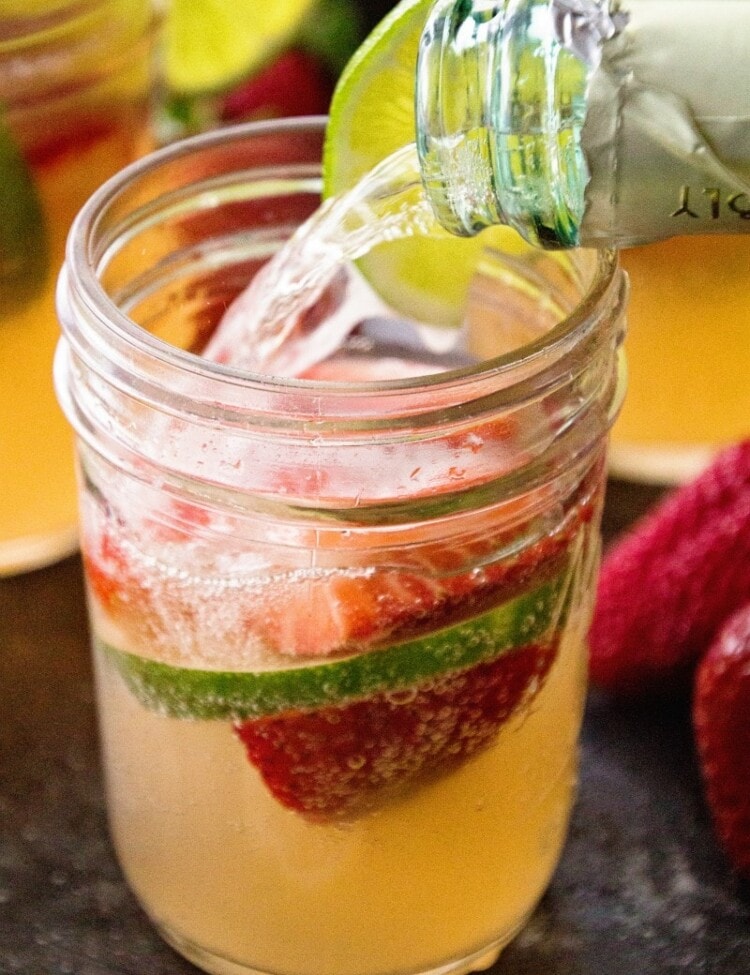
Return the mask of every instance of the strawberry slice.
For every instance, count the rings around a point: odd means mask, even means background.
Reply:
[[[144,643],[159,649],[160,660],[144,658],[101,644],[137,698],[147,707],[182,718],[230,720],[272,795],[290,809],[317,818],[352,815],[418,780],[453,768],[492,742],[501,726],[540,689],[555,657],[568,606],[567,596],[578,534],[597,506],[586,491],[557,530],[525,546],[526,531],[535,536],[534,522],[521,521],[512,534],[519,550],[508,556],[509,539],[478,535],[448,549],[444,541],[399,547],[396,533],[392,555],[402,558],[398,567],[367,568],[372,556],[365,533],[362,551],[351,545],[352,563],[361,555],[366,565],[353,571],[287,572],[234,591],[226,612],[244,614],[240,646],[260,641],[273,665],[269,669],[203,670],[167,662],[173,637],[158,627],[186,628],[196,648],[216,635],[195,633],[204,615],[200,599],[212,598],[209,585],[181,590],[171,575],[161,580],[156,562],[133,553],[129,542],[118,545],[101,535],[99,549],[87,544],[90,587],[105,611],[132,626]],[[135,554],[141,573],[147,565],[151,575],[141,583],[131,561]],[[280,655],[298,658],[293,667],[279,668]],[[166,600],[170,609],[163,618],[154,610]]]
[[[599,502],[583,485],[580,497],[557,529],[510,554],[504,554],[528,532],[539,535],[532,521],[524,521],[502,536],[492,532],[493,520],[489,515],[485,533],[480,519],[477,533],[462,542],[438,540],[405,547],[397,534],[380,533],[379,565],[370,565],[374,557],[365,534],[360,548],[352,537],[346,555],[350,568],[262,572],[237,579],[231,602],[221,610],[235,644],[263,647],[268,654],[302,658],[320,658],[357,652],[434,629],[479,614],[488,608],[555,577],[565,565],[580,528],[594,516]],[[191,546],[211,521],[203,508],[184,502],[171,502],[160,523],[148,523],[139,531],[131,531],[114,509],[96,510],[88,517],[82,548],[89,588],[99,607],[138,643],[153,642],[181,653],[175,637],[190,634],[191,652],[204,641],[215,643],[215,579],[207,574],[204,585],[179,586],[170,567],[183,547]]]
[[[415,637],[360,653],[297,663],[290,667],[278,667],[278,661],[268,668],[223,670],[201,668],[133,654],[96,637],[97,646],[119,671],[132,693],[146,708],[179,718],[243,721],[291,712],[309,712],[358,700],[369,699],[378,694],[401,692],[467,669],[481,662],[491,661],[528,644],[549,642],[566,620],[569,603],[567,596],[574,567],[571,563],[559,576],[469,619],[455,621]]]
[[[421,777],[455,768],[491,743],[503,724],[540,690],[556,655],[557,641],[526,645],[489,662],[483,662],[463,671],[449,673],[413,688],[377,694],[369,698],[306,712],[291,712],[234,724],[236,733],[272,795],[287,808],[320,819],[355,813]]]
[[[750,603],[731,616],[699,666],[696,675],[693,717],[697,743],[708,801],[718,835],[734,868],[743,876],[750,880]]]
[[[82,552],[85,571],[89,588],[100,605],[117,620],[134,613],[141,614],[149,609],[150,598],[147,587],[133,568],[129,557],[124,547],[109,530],[105,530],[98,534],[85,538]]]
[[[513,557],[484,563],[498,549],[499,539],[491,537],[447,549],[441,544],[412,555],[415,570],[374,568],[355,573],[327,572],[316,575],[279,576],[260,589],[245,618],[245,630],[275,654],[297,657],[325,657],[359,650],[434,629],[477,614],[528,587],[553,578],[566,562],[573,534],[570,525],[565,530],[542,539]],[[450,566],[463,566],[462,571],[450,573]]]
[[[129,689],[146,708],[181,719],[230,720],[272,794],[288,808],[321,818],[353,813],[423,775],[453,768],[490,742],[505,721],[540,690],[555,656],[569,607],[568,596],[572,565],[557,578],[472,618],[384,648],[284,668],[238,671],[200,670],[133,655],[97,640],[97,647],[119,671]]]

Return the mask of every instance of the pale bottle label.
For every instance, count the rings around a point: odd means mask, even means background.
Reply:
[[[618,30],[601,44],[589,78],[587,115],[582,133],[582,146],[590,174],[580,235],[581,244],[617,243],[626,246],[675,235],[722,232],[750,232],[750,2],[746,0],[626,0],[609,8],[618,18]],[[556,0],[566,7],[581,0]]]

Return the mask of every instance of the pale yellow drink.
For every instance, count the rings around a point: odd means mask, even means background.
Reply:
[[[248,570],[227,571],[246,555],[225,561],[201,530],[204,520],[192,507],[178,507],[179,533],[160,519],[119,516],[127,496],[104,508],[96,490],[85,498],[83,550],[88,579],[101,735],[111,831],[123,871],[142,905],[170,943],[214,975],[255,972],[306,975],[463,972],[485,967],[520,929],[546,888],[561,853],[575,791],[577,747],[586,686],[586,631],[591,612],[597,556],[598,486],[586,479],[560,522],[552,512],[547,534],[523,544],[534,525],[524,514],[545,504],[544,494],[464,516],[462,533],[432,542],[421,531],[405,536],[378,528],[321,536],[315,554],[288,573],[280,546],[266,563],[261,547]],[[358,555],[370,559],[389,539],[402,547],[362,573],[356,570]],[[492,531],[502,513],[515,517],[510,532]],[[339,569],[325,569],[329,544],[336,543]],[[132,495],[134,512],[143,509],[146,496]],[[98,475],[86,466],[86,484]]]
[[[645,480],[678,481],[692,476],[719,446],[739,440],[750,433],[750,312],[747,299],[747,285],[750,272],[750,236],[749,235],[675,238],[621,253],[621,262],[632,279],[626,345],[629,373],[628,395],[613,431],[612,466],[617,473]]]
[[[166,939],[205,971],[219,975],[447,975],[487,967],[533,911],[560,856],[573,797],[585,677],[585,634],[594,584],[607,430],[622,393],[617,351],[625,289],[612,254],[583,252],[548,263],[543,253],[502,258],[492,294],[534,344],[500,359],[490,343],[472,367],[460,342],[445,350],[428,322],[408,327],[387,315],[374,318],[348,292],[356,283],[345,266],[315,308],[321,325],[354,326],[317,364],[295,360],[295,379],[249,375],[173,349],[153,335],[209,336],[274,244],[318,204],[319,124],[297,122],[216,132],[148,158],[91,200],[78,225],[79,237],[104,256],[97,290],[72,260],[59,304],[65,334],[56,371],[61,401],[79,434],[83,561],[87,572],[110,824],[125,878]],[[109,355],[78,365],[87,342],[100,340]],[[78,295],[90,293],[100,316],[82,315]]]
[[[576,743],[584,699],[585,651],[582,639],[589,597],[576,613],[543,688],[531,704],[502,728],[494,744],[465,764],[358,818],[319,824],[281,806],[268,791],[226,722],[181,720],[160,715],[138,703],[108,659],[97,655],[99,701],[111,828],[121,864],[135,892],[165,937],[200,964],[207,964],[192,946],[207,946],[215,957],[206,966],[209,971],[233,972],[254,969],[298,975],[342,975],[429,971],[496,944],[498,932],[506,932],[503,943],[515,933],[543,892],[560,855],[574,793],[577,759]]]

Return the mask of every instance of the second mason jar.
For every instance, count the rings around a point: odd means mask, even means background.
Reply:
[[[91,193],[107,178],[149,148],[149,105],[151,90],[151,53],[156,20],[150,0],[44,0],[34,3],[16,1],[0,4],[0,385],[0,576],[39,567],[71,553],[77,545],[75,485],[70,431],[56,403],[51,378],[53,353],[59,334],[54,305],[55,284],[63,258],[66,237],[74,216]]]
[[[625,286],[612,253],[486,255],[488,272],[474,280],[472,321],[437,353],[400,340],[399,325],[357,333],[306,379],[252,375],[206,361],[198,355],[230,302],[319,201],[323,124],[313,120],[259,125],[213,133],[169,148],[128,169],[93,197],[74,226],[58,299],[64,334],[56,365],[59,395],[78,439],[82,532],[111,831],[120,862],[136,896],[167,941],[208,972],[307,975],[462,972],[487,966],[524,923],[549,882],[562,850],[575,789],[578,738],[585,690],[585,640],[596,572],[607,433],[623,393],[619,351]]]

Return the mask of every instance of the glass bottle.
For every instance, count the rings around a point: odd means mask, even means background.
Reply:
[[[438,0],[423,34],[417,77],[418,143],[426,188],[439,220],[455,234],[474,234],[489,224],[509,224],[534,244],[556,249],[580,244],[621,246],[621,261],[632,282],[626,349],[630,376],[628,396],[612,434],[611,471],[621,477],[655,483],[679,483],[694,476],[721,447],[750,433],[750,338],[745,294],[750,252],[750,7],[748,0],[501,0]]]
[[[166,939],[199,966],[218,975],[283,971],[293,975],[460,973],[488,966],[533,909],[558,860],[570,813],[585,685],[585,637],[594,590],[607,432],[622,399],[621,337],[627,288],[612,251],[495,253],[476,285],[468,327],[420,364],[427,349],[375,338],[340,349],[305,379],[245,373],[198,356],[231,300],[319,203],[323,120],[286,120],[218,130],[169,147],[124,170],[89,201],[76,222],[58,294],[63,333],[56,364],[58,394],[78,440],[82,524],[111,829],[122,866],[137,896]],[[357,923],[341,905],[355,899]]]
[[[492,224],[511,224],[530,242],[547,247],[628,246],[675,235],[750,232],[750,55],[750,3],[740,0],[463,0],[438,0],[432,9],[422,37],[417,76],[417,138],[425,185],[439,219],[451,232],[469,236]]]

